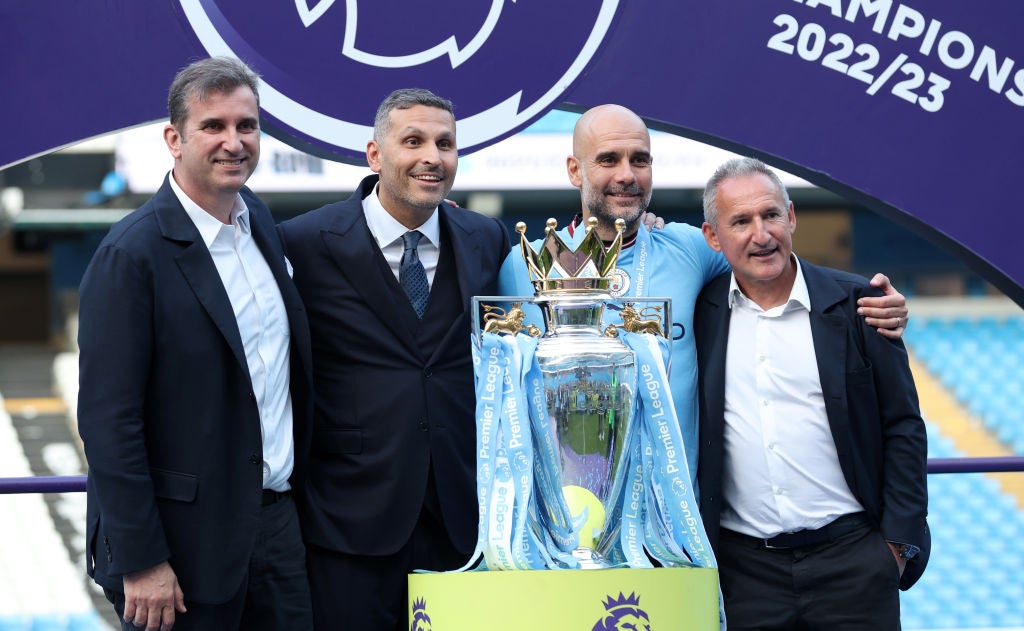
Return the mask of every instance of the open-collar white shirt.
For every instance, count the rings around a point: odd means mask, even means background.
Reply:
[[[284,491],[290,488],[288,480],[294,465],[293,414],[289,383],[290,328],[280,290],[264,257],[252,237],[249,212],[241,196],[237,195],[230,215],[231,224],[224,224],[193,202],[176,183],[172,175],[169,179],[172,189],[197,229],[212,258],[230,301],[244,348],[250,377],[260,416],[263,454],[263,488]]]
[[[811,301],[799,261],[794,255],[798,271],[787,302],[765,311],[742,293],[733,274],[728,300],[731,312],[726,360],[723,504],[721,527],[763,539],[803,529],[816,529],[845,514],[863,510],[850,491],[841,470],[824,403],[810,323]],[[820,361],[837,361],[827,357]]]

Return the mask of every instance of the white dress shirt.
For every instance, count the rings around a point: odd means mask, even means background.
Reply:
[[[403,235],[409,230],[388,213],[382,206],[377,193],[377,186],[373,191],[362,200],[362,206],[368,226],[396,279],[400,280],[400,264],[404,249]],[[438,212],[436,208],[430,217],[420,226],[414,229],[422,233],[417,249],[417,253],[426,273],[428,284],[432,287],[439,259],[440,235]]]
[[[798,259],[796,278],[787,303],[765,311],[742,294],[733,275],[729,296],[731,313],[726,361],[725,392],[724,469],[722,527],[759,538],[769,538],[784,532],[818,528],[843,515],[864,510],[851,493],[842,473],[826,413],[809,319],[811,304]]]
[[[231,214],[231,224],[224,224],[198,206],[185,194],[171,177],[171,186],[208,248],[231,303],[245,352],[249,372],[260,415],[263,458],[263,488],[284,491],[290,489],[289,480],[294,464],[293,418],[289,381],[290,328],[280,290],[262,253],[253,239],[248,210],[241,196],[237,196]]]

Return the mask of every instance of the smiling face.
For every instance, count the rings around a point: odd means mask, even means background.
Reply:
[[[615,105],[605,105],[591,109],[581,117],[574,131],[574,154],[567,159],[567,167],[571,183],[581,190],[584,218],[597,217],[602,238],[609,239],[613,237],[615,219],[622,218],[626,223],[625,234],[630,235],[638,229],[640,217],[649,205],[652,193],[652,161],[649,132],[641,119],[628,109]]]
[[[257,99],[248,86],[240,86],[229,92],[210,91],[202,101],[194,94],[187,99],[188,114],[178,126],[168,124],[164,130],[164,138],[175,161],[173,173],[175,180],[184,192],[202,208],[222,221],[226,221],[236,195],[256,168],[260,153],[260,137]]]
[[[796,224],[794,208],[791,202],[787,206],[781,192],[770,178],[760,173],[728,177],[718,184],[715,206],[718,210],[716,226],[704,222],[702,229],[708,244],[714,249],[723,253],[732,267],[738,284],[745,294],[764,308],[776,306],[788,298],[796,273],[795,264],[792,260],[792,238]]]
[[[371,140],[367,147],[367,158],[370,168],[380,175],[378,195],[383,206],[391,215],[408,228],[416,228],[426,220],[451,189],[458,166],[455,121],[450,113],[440,108],[423,105],[416,105],[406,109],[392,109],[389,114],[390,124],[381,141]]]

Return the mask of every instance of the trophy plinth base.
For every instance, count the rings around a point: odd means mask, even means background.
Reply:
[[[409,575],[409,620],[415,622],[417,614],[429,616],[430,627],[409,627],[442,629],[446,631],[520,631],[524,629],[593,629],[596,623],[611,616],[620,622],[647,621],[652,629],[670,629],[674,631],[718,631],[718,570],[702,568],[659,568],[649,569],[618,568],[589,571],[561,570],[461,572]],[[605,628],[643,628],[639,625],[619,627],[614,623]]]
[[[587,570],[602,569],[612,569],[612,566],[608,563],[595,551],[589,548],[584,547],[580,547],[573,550],[572,555],[579,563],[579,569]]]

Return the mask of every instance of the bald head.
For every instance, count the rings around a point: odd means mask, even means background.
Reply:
[[[595,216],[598,220],[598,231],[603,239],[613,239],[615,219],[622,218],[626,223],[625,234],[630,235],[638,229],[641,216],[649,204],[651,196],[651,168],[650,135],[642,119],[627,108],[612,103],[595,107],[585,112],[577,122],[573,135],[573,154],[567,160],[567,168],[571,183],[581,190],[582,207],[584,219]]]
[[[573,137],[573,154],[578,157],[586,153],[590,146],[600,138],[604,136],[617,134],[628,135],[633,134],[646,139],[648,147],[650,143],[649,133],[645,124],[641,118],[629,109],[617,104],[606,104],[593,107],[585,112],[578,120],[574,128]]]

